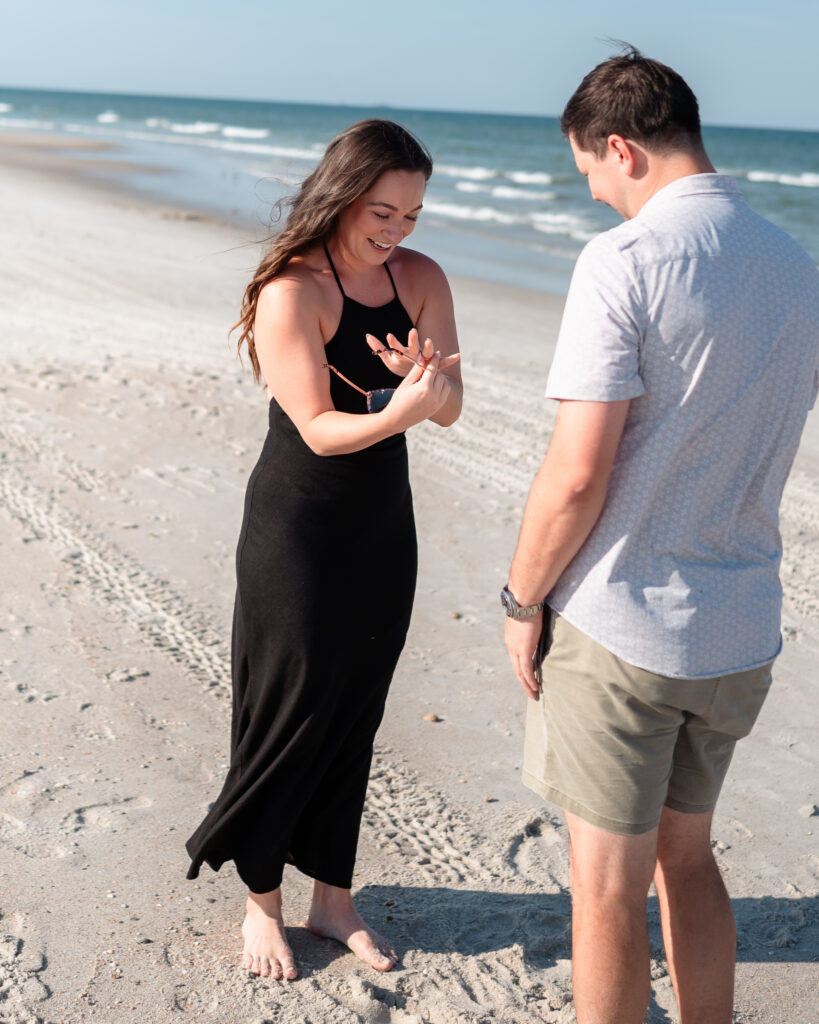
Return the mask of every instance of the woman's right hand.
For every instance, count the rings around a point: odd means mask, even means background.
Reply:
[[[371,350],[381,358],[385,365],[396,375],[405,377],[415,364],[431,358],[435,352],[434,344],[429,337],[421,345],[418,330],[414,327],[409,331],[407,345],[402,345],[391,332],[386,335],[386,346],[377,338],[370,334],[366,334],[366,340]],[[439,367],[440,371],[460,360],[460,353],[455,353],[446,357],[440,357]]]
[[[409,371],[395,391],[389,403],[379,415],[388,416],[396,421],[396,433],[432,417],[441,407],[446,400],[450,386],[448,378],[443,374],[438,372],[441,360],[441,352],[435,352],[430,358],[422,357]]]

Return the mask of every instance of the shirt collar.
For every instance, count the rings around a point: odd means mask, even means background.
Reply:
[[[673,181],[662,188],[649,198],[635,217],[640,217],[647,209],[655,207],[678,198],[702,195],[731,195],[742,196],[734,177],[727,175],[709,172],[687,175]]]

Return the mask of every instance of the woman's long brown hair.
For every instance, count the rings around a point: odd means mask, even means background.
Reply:
[[[432,160],[426,148],[405,128],[389,120],[367,119],[351,126],[332,140],[316,169],[304,180],[298,192],[289,202],[291,209],[284,227],[274,238],[244,293],[240,318],[230,331],[241,328],[236,351],[241,352],[242,344],[246,342],[254,377],[258,383],[261,376],[254,340],[254,325],[259,294],[262,288],[284,270],[290,260],[320,242],[326,242],[334,232],[340,213],[372,187],[384,172],[391,170],[421,171],[428,181],[432,171]]]

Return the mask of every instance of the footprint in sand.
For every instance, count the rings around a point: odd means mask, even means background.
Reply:
[[[747,825],[735,818],[727,818],[716,821],[715,833],[712,842],[712,849],[715,856],[721,857],[734,847],[738,847],[754,837],[754,833]]]
[[[37,975],[45,968],[45,960],[42,954],[30,948],[29,943],[15,935],[9,934],[5,927],[9,923],[3,918],[0,922],[0,1020],[5,1024],[41,1024],[42,1019],[34,1008],[48,999],[51,993]]]
[[[60,829],[63,833],[76,835],[91,832],[115,830],[117,825],[125,820],[132,810],[149,808],[154,801],[146,797],[133,797],[122,800],[89,805],[75,809],[63,819]]]
[[[527,882],[536,883],[541,890],[547,883],[551,892],[565,891],[565,881],[568,877],[568,858],[566,841],[560,830],[560,820],[539,812],[526,820],[516,830],[509,841],[503,860],[516,876]]]
[[[805,906],[806,901],[798,899],[776,899],[767,896],[761,902],[760,908],[750,929],[746,929],[746,935],[757,943],[771,948],[782,949],[798,945],[800,933],[810,924],[811,913]]]
[[[42,693],[37,689],[29,684],[22,682],[14,684],[13,689],[25,703],[48,703],[59,698],[60,694],[50,693]]]
[[[118,737],[106,720],[107,713],[105,709],[96,706],[91,702],[81,704],[79,709],[82,714],[76,724],[71,725],[71,734],[82,739],[98,742],[115,742]]]
[[[33,859],[55,859],[63,857],[67,854],[68,850],[55,843],[28,822],[6,812],[0,812],[0,843],[9,847],[19,853]],[[5,1021],[1,1013],[0,1021]]]

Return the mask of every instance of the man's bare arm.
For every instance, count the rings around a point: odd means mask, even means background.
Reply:
[[[531,487],[510,572],[509,588],[520,605],[536,604],[552,589],[593,528],[603,509],[610,476],[631,400],[614,402],[561,401],[554,432],[545,457]],[[506,620],[506,642],[515,672],[528,695],[534,697],[538,694],[531,660],[541,627],[541,615],[528,620]]]

